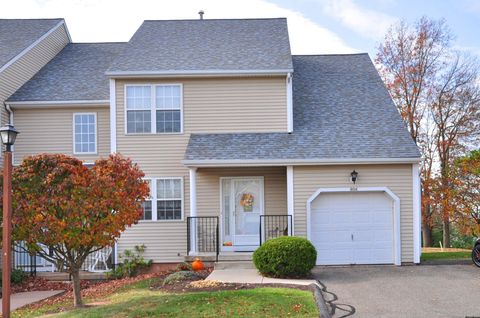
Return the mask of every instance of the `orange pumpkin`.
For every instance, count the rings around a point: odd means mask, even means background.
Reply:
[[[192,264],[192,269],[195,271],[200,271],[205,269],[205,267],[203,263],[199,258],[195,258],[194,262]]]

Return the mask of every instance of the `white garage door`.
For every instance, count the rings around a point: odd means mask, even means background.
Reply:
[[[393,215],[393,202],[387,195],[381,192],[359,192],[355,193],[321,193],[311,204],[311,240],[317,250],[317,265],[362,264],[389,264],[394,262],[394,255],[393,234],[394,230]]]

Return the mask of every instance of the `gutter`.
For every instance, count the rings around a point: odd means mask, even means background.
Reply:
[[[108,71],[104,74],[111,78],[140,78],[163,77],[187,77],[185,78],[194,77],[234,77],[257,76],[275,76],[286,75],[293,72],[293,69],[279,69],[277,70],[187,70],[183,71],[175,70],[153,71]]]

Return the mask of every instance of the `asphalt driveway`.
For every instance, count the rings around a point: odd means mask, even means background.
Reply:
[[[316,278],[325,286],[327,291],[324,295],[327,301],[332,301],[336,308],[334,317],[463,317],[480,317],[480,269],[472,265],[444,265],[394,266],[362,266],[357,265],[346,267],[316,267],[313,272]]]

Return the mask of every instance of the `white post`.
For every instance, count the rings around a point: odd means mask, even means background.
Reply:
[[[419,164],[412,164],[413,191],[413,218],[414,252],[414,263],[420,263],[421,245],[421,194],[420,171]]]
[[[294,234],[294,225],[295,221],[294,210],[294,179],[293,166],[287,166],[287,207],[288,215],[291,215],[291,229],[292,237]]]
[[[197,207],[196,184],[196,172],[197,168],[192,166],[189,170],[189,179],[190,183],[189,187],[190,191],[190,217],[197,217]],[[196,253],[197,251],[197,231],[196,227],[197,223],[195,219],[190,219],[192,220],[190,224],[191,228],[190,229],[190,239],[191,237],[190,244],[191,244],[190,248],[191,252]]]
[[[110,152],[112,153],[116,153],[117,151],[116,138],[116,84],[115,79],[110,79],[109,83],[110,97]]]

